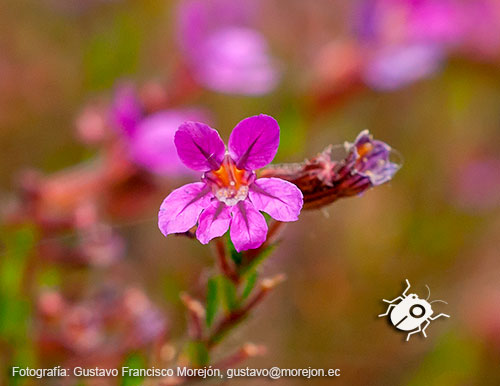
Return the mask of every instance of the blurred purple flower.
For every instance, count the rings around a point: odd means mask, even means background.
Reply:
[[[180,3],[178,14],[178,27],[179,43],[189,65],[197,81],[205,87],[219,92],[248,95],[258,95],[268,93],[276,87],[279,79],[279,73],[275,60],[270,56],[267,42],[263,35],[255,29],[256,3],[246,0],[185,0]]]
[[[128,288],[125,293],[122,300],[124,309],[124,314],[130,321],[130,325],[134,332],[134,334],[128,337],[130,344],[134,347],[140,346],[151,342],[165,334],[167,321],[165,316],[151,301],[142,290],[135,288]]]
[[[362,75],[366,83],[375,89],[386,90],[390,90],[399,88],[429,76],[436,72],[441,66],[443,58],[443,51],[434,45],[406,45],[404,46],[390,47],[381,49],[370,59],[369,63],[364,69]]]
[[[116,125],[123,133],[130,136],[134,134],[139,123],[144,115],[142,106],[134,86],[130,84],[122,84],[117,87],[111,107],[111,115],[112,123]]]
[[[194,170],[204,172],[202,182],[188,184],[175,190],[163,201],[159,213],[159,227],[164,235],[186,232],[198,223],[196,235],[201,243],[206,244],[213,238],[221,236],[230,228],[230,236],[237,251],[257,248],[266,240],[267,226],[265,218],[259,211],[264,211],[276,220],[287,222],[297,220],[303,203],[302,194],[296,186],[286,181],[274,178],[256,178],[254,170],[264,166],[271,162],[277,151],[279,143],[279,125],[271,116],[260,115],[247,118],[236,125],[230,136],[227,150],[217,131],[204,124],[196,122],[187,122],[180,127],[175,136],[175,142],[179,156],[186,166]]]
[[[372,0],[364,1],[358,13],[358,35],[367,52],[367,63],[362,75],[368,84],[377,89],[393,89],[426,77],[439,70],[448,53],[460,50],[493,51],[498,52],[500,45],[499,28],[498,17],[492,16],[500,14],[497,0],[487,0],[468,2],[453,0]]]
[[[185,169],[182,165],[176,153],[173,140],[177,128],[185,121],[205,119],[207,115],[200,109],[189,108],[164,110],[146,116],[135,90],[131,85],[123,85],[117,90],[111,111],[112,122],[118,127],[126,140],[130,156],[135,163],[151,172],[162,175],[175,175],[182,174]]]
[[[375,46],[423,43],[441,45],[458,43],[463,36],[462,10],[459,2],[452,0],[377,0],[373,1],[364,1],[361,6],[358,30],[359,36],[366,42]]]

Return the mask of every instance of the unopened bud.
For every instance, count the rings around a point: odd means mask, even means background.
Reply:
[[[286,279],[286,275],[284,274],[279,274],[273,277],[263,279],[260,285],[263,290],[268,290],[272,289],[282,282]]]

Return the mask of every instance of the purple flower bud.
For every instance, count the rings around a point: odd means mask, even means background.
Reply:
[[[401,166],[389,160],[392,150],[390,146],[383,142],[373,139],[367,130],[359,134],[354,143],[345,143],[344,147],[347,154],[344,159],[337,161],[332,159],[333,145],[328,147],[315,157],[300,164],[288,164],[271,166],[263,170],[260,175],[264,177],[277,177],[288,181],[299,187],[304,197],[304,209],[317,209],[330,204],[340,198],[358,195],[371,188],[382,184],[390,180]]]

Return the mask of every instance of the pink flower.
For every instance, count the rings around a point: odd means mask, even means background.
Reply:
[[[178,27],[179,43],[189,67],[198,83],[209,89],[219,92],[225,93],[247,95],[262,95],[270,92],[277,86],[280,76],[280,72],[275,60],[270,54],[267,40],[255,27],[258,11],[257,2],[245,0],[185,0],[180,2],[178,12]]]
[[[204,172],[201,182],[184,185],[168,195],[161,205],[159,213],[159,227],[164,235],[186,232],[198,223],[196,236],[201,243],[206,244],[212,239],[223,235],[230,227],[230,237],[237,251],[259,248],[267,238],[267,224],[264,217],[259,211],[264,211],[276,220],[285,222],[296,221],[303,204],[302,192],[293,184],[277,178],[256,178],[254,170],[262,167],[271,162],[277,151],[279,143],[279,127],[276,120],[266,114],[247,118],[236,125],[230,136],[227,150],[217,131],[202,123],[194,122],[187,122],[181,125],[175,135],[175,143],[179,157],[185,165],[192,169]]]
[[[183,122],[195,119],[202,119],[207,115],[203,110],[195,108],[183,108],[164,110],[150,114],[146,114],[133,86],[125,84],[118,88],[113,103],[111,111],[111,118],[114,125],[118,127],[126,143],[129,156],[134,163],[152,173],[163,175],[175,176],[183,174],[184,169],[175,151],[174,144],[174,135],[176,130]]]
[[[441,69],[447,57],[455,53],[464,53],[476,59],[495,57],[500,49],[500,39],[498,18],[500,7],[497,0],[462,1],[458,0],[364,0],[355,13],[358,26],[357,30],[360,43],[365,46],[366,56],[366,63],[361,75],[368,85],[378,90],[393,90],[430,76]]]

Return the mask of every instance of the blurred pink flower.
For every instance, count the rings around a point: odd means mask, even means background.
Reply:
[[[270,55],[267,42],[263,35],[254,28],[257,2],[243,0],[185,0],[180,3],[178,14],[178,28],[179,42],[188,64],[198,82],[204,86],[215,91],[227,93],[250,95],[256,95],[268,93],[276,87],[279,79],[279,71],[275,61]]]
[[[146,115],[144,111],[133,86],[127,85],[121,85],[116,92],[111,111],[111,120],[120,130],[126,143],[130,158],[138,165],[153,173],[163,175],[177,175],[185,173],[185,169],[178,158],[173,141],[176,130],[185,121],[206,119],[206,113],[200,109],[192,108],[182,108],[165,110]]]
[[[367,53],[367,62],[362,75],[370,86],[380,89],[393,89],[429,76],[439,70],[447,55],[458,52],[478,52],[491,55],[500,51],[500,27],[498,21],[500,13],[498,0],[467,1],[449,0],[376,0],[363,2],[357,14],[358,35]]]
[[[99,353],[118,354],[139,348],[162,339],[167,331],[167,319],[160,309],[156,307],[142,290],[134,287],[122,288],[111,285],[106,288],[102,288],[90,297],[79,300],[70,300],[63,297],[61,293],[55,290],[45,291],[41,293],[37,303],[37,308],[40,318],[40,324],[38,330],[40,342],[47,347],[57,347],[70,351],[73,355],[85,357]]]
[[[75,122],[77,138],[83,142],[83,143],[91,145],[101,143],[108,133],[107,108],[96,103],[84,107],[84,108],[77,117]]]
[[[435,46],[429,45],[406,45],[402,46],[389,47],[378,50],[376,54],[370,58],[368,63],[362,73],[365,83],[376,89],[387,90],[397,89],[406,85],[427,77],[431,75],[441,68],[442,64],[443,54],[442,50]]]
[[[79,353],[86,353],[94,350],[103,343],[104,338],[102,322],[99,314],[92,310],[91,305],[76,305],[66,309],[61,321],[61,340],[64,346]]]
[[[453,194],[456,202],[460,207],[470,210],[488,210],[500,207],[500,159],[492,157],[483,157],[471,160],[465,164],[457,168],[453,176],[454,182]]]
[[[463,21],[465,31],[464,38],[464,50],[474,57],[479,57],[479,59],[493,59],[498,58],[500,51],[500,0],[476,0],[474,1],[468,1],[463,3],[465,17]]]
[[[83,231],[80,231],[79,249],[84,260],[93,265],[98,266],[108,266],[116,262],[122,258],[125,252],[125,242],[122,237],[112,230],[112,228],[103,224],[96,224]]]

